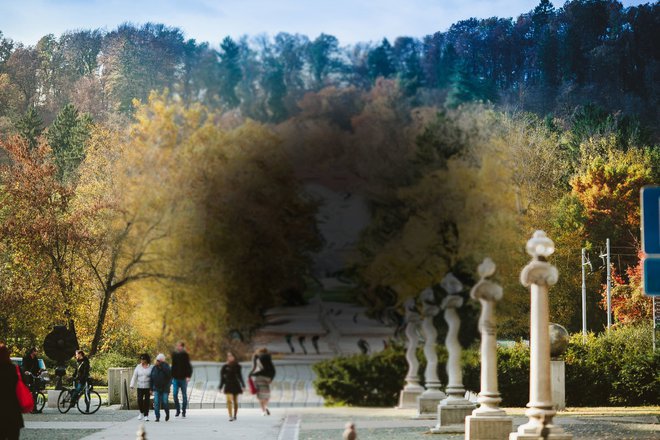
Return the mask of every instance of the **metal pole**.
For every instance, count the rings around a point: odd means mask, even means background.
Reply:
[[[652,322],[653,328],[653,340],[652,338],[653,344],[653,353],[655,353],[656,349],[656,318],[657,320],[656,311],[656,298],[654,295],[652,298],[652,303],[653,311],[652,315],[653,323]]]
[[[586,343],[587,332],[586,315],[586,288],[585,269],[586,261],[585,255],[586,249],[582,247],[581,254],[581,258],[582,280],[582,323],[583,343]]]
[[[606,243],[606,253],[607,275],[607,314],[608,312],[607,319],[607,327],[608,331],[610,330],[612,318],[611,301],[611,269],[610,256],[611,258],[610,251],[610,240],[611,239],[607,238]]]

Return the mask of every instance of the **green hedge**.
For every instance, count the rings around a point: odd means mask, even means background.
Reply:
[[[108,375],[108,369],[115,367],[135,367],[139,362],[138,358],[128,357],[120,354],[112,353],[102,353],[90,358],[91,373],[90,373],[92,380],[95,385],[107,385]]]
[[[582,335],[572,335],[565,357],[566,365],[566,398],[568,406],[646,405],[659,403],[660,389],[660,353],[652,354],[651,327],[626,326],[613,329],[610,333],[598,336],[590,334],[586,344],[582,345]],[[317,363],[314,367],[317,377],[314,383],[316,390],[330,405],[339,404],[358,406],[377,406],[390,407],[396,405],[408,370],[403,347],[395,346],[385,351],[372,355],[357,355],[337,358]],[[499,387],[503,399],[502,406],[513,407],[524,407],[529,399],[529,349],[524,343],[517,343],[511,346],[498,348],[498,373]],[[477,347],[463,351],[463,381],[466,389],[478,392],[480,376],[479,352]],[[447,383],[445,369],[447,354],[444,346],[438,346],[439,375],[443,383]],[[420,376],[425,367],[420,350]]]

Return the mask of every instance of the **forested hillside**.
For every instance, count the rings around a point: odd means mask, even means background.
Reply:
[[[449,29],[420,39],[402,36],[393,41],[368,42],[342,47],[333,35],[306,36],[281,33],[277,35],[244,37],[236,41],[219,33],[218,41],[200,42],[185,38],[181,30],[159,24],[123,25],[111,31],[91,30],[71,31],[59,36],[46,35],[33,47],[0,37],[0,130],[6,131],[31,108],[36,108],[44,123],[49,124],[64,105],[70,103],[99,120],[115,112],[132,113],[132,99],[145,100],[151,90],[168,89],[186,102],[198,102],[225,110],[240,110],[241,115],[261,121],[279,122],[300,112],[297,103],[307,91],[317,91],[327,86],[371,88],[378,77],[398,79],[406,97],[417,105],[454,105],[463,101],[488,100],[506,109],[528,110],[544,116],[549,113],[565,116],[584,103],[594,103],[609,113],[637,116],[648,125],[657,125],[658,94],[654,83],[658,79],[660,5],[655,3],[625,8],[614,0],[575,0],[556,10],[548,0],[544,0],[533,10],[513,18],[468,19],[454,24]]]

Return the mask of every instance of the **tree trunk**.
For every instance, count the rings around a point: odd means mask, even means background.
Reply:
[[[115,289],[113,287],[109,287],[104,290],[99,312],[98,318],[93,340],[91,346],[90,350],[89,355],[92,356],[96,354],[101,341],[103,328],[109,305],[110,300]]]

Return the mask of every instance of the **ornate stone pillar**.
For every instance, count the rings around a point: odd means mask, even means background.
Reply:
[[[496,267],[494,263],[490,258],[486,258],[478,267],[480,281],[471,289],[471,298],[481,302],[481,313],[479,321],[479,328],[481,335],[481,388],[478,399],[481,406],[473,411],[471,416],[466,417],[465,424],[466,440],[506,440],[513,429],[512,420],[498,405],[501,401],[497,378],[497,353],[495,303],[501,299],[503,295],[502,287],[486,278],[494,274]]]
[[[444,299],[441,306],[444,311],[444,318],[448,325],[448,331],[445,342],[448,353],[447,369],[448,381],[446,389],[447,397],[440,402],[437,408],[437,425],[431,432],[464,432],[464,419],[475,408],[474,404],[465,399],[465,389],[462,382],[461,356],[462,350],[458,337],[460,328],[460,319],[456,310],[463,305],[463,298],[458,294],[463,288],[463,284],[450,272],[442,281],[441,286],[449,293]]]
[[[434,294],[432,288],[426,288],[420,295],[420,299],[422,303],[422,314],[424,318],[422,325],[423,334],[425,341],[424,348],[424,352],[427,362],[425,373],[425,391],[418,397],[418,416],[422,417],[426,416],[431,417],[435,414],[438,403],[447,396],[441,389],[441,383],[438,377],[437,370],[437,354],[436,350],[437,332],[434,325],[433,320],[440,310],[435,300]]]
[[[551,394],[549,315],[548,289],[558,281],[558,270],[546,260],[554,251],[554,244],[543,231],[536,231],[533,236],[527,243],[526,250],[533,258],[528,265],[523,268],[520,278],[522,285],[530,288],[531,299],[530,322],[530,399],[526,413],[529,419],[527,423],[520,426],[516,432],[510,434],[510,440],[571,440],[573,436],[563,431],[561,427],[553,424],[553,418],[556,413],[554,409]]]
[[[417,358],[417,349],[419,341],[418,327],[421,321],[421,317],[417,309],[415,298],[410,298],[404,303],[406,327],[405,332],[407,339],[406,359],[408,364],[408,372],[405,379],[406,383],[400,395],[399,408],[415,408],[417,405],[417,398],[425,389],[420,385],[419,374],[419,362]]]

